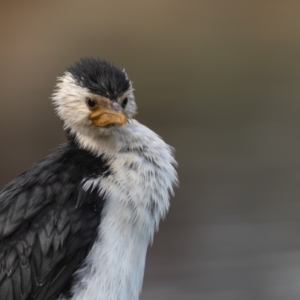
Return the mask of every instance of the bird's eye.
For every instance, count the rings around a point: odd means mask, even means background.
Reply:
[[[123,99],[125,100],[123,100],[121,105],[122,105],[123,108],[125,108],[125,106],[126,106],[128,102],[128,98],[127,97]]]
[[[94,108],[96,105],[96,101],[90,98],[87,98],[87,101],[86,101],[89,108]]]

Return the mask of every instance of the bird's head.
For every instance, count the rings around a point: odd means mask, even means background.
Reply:
[[[111,63],[101,59],[87,58],[83,58],[73,65],[69,67],[62,77],[59,77],[52,99],[57,113],[64,123],[65,128],[74,134],[78,133],[92,135],[108,135],[114,130],[125,125],[135,114],[137,109],[133,93],[132,84],[124,70],[120,69]]]

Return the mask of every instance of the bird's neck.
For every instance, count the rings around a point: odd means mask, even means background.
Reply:
[[[81,135],[76,136],[77,143],[83,148],[97,156],[106,156],[108,166],[113,171],[110,176],[105,176],[98,178],[91,178],[85,181],[86,188],[92,187],[97,189],[101,196],[105,198],[105,203],[102,213],[102,218],[98,233],[99,238],[94,245],[83,269],[78,272],[78,282],[73,290],[74,294],[73,300],[137,300],[142,286],[147,248],[160,221],[165,215],[169,207],[169,194],[173,192],[173,185],[177,179],[176,171],[173,167],[176,163],[172,155],[171,148],[167,145],[151,130],[135,121],[106,136],[97,137]]]
[[[67,136],[69,141],[76,144],[77,147],[84,149],[96,156],[100,156],[103,155],[109,158],[115,155],[123,149],[129,147],[137,143],[141,143],[139,135],[135,135],[135,131],[140,125],[137,121],[133,121],[129,124],[118,128],[109,132],[109,134],[100,134],[96,131],[90,132],[80,132],[72,133],[71,131],[67,131]]]
[[[101,196],[105,198],[105,202],[98,234],[98,238],[89,254],[84,267],[78,273],[78,282],[73,289],[74,295],[73,300],[138,300],[142,286],[147,248],[152,239],[158,221],[168,208],[169,202],[167,198],[160,201],[153,192],[157,179],[147,173],[155,174],[155,165],[151,166],[143,157],[143,153],[136,151],[137,145],[142,146],[146,143],[141,138],[142,125],[136,123],[136,127],[125,128],[106,137],[92,138],[77,136],[76,141],[87,150],[97,155],[107,156],[108,166],[113,171],[111,175],[98,178],[91,178],[85,181],[85,188],[93,187],[98,190]],[[154,201],[163,202],[155,205]],[[148,165],[146,170],[144,164]]]

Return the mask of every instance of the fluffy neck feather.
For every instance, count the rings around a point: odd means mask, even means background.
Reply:
[[[80,135],[75,136],[79,146],[97,155],[105,155],[112,170],[112,175],[104,178],[92,179],[86,182],[85,189],[91,187],[98,189],[99,193],[105,195],[106,203],[102,215],[102,219],[98,234],[98,238],[89,254],[84,267],[78,271],[78,279],[73,289],[74,295],[72,300],[138,300],[142,285],[144,272],[146,254],[148,245],[152,240],[154,232],[158,227],[159,222],[165,215],[169,207],[169,195],[173,193],[173,186],[177,181],[177,175],[174,167],[176,163],[173,157],[171,148],[167,145],[153,132],[136,121],[132,122],[116,131],[108,137],[98,137],[98,139]]]

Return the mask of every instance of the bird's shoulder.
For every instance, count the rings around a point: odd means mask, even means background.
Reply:
[[[81,192],[80,187],[84,178],[97,177],[101,174],[109,174],[109,169],[103,157],[96,157],[68,142],[60,147],[51,155],[43,159],[37,163],[31,168],[14,179],[0,192],[0,239],[12,233],[21,224],[23,220],[29,220],[45,207],[53,202],[61,204],[70,201],[79,201],[78,196]]]
[[[0,296],[4,295],[8,300],[33,298],[38,299],[55,299],[59,293],[69,289],[72,278],[72,275],[86,256],[97,235],[97,229],[100,223],[101,213],[104,203],[104,197],[100,196],[96,190],[83,189],[84,182],[87,178],[96,177],[110,172],[103,158],[99,157],[94,157],[85,151],[78,149],[69,143],[61,147],[52,155],[42,160],[29,170],[19,176],[6,186],[0,194]]]

